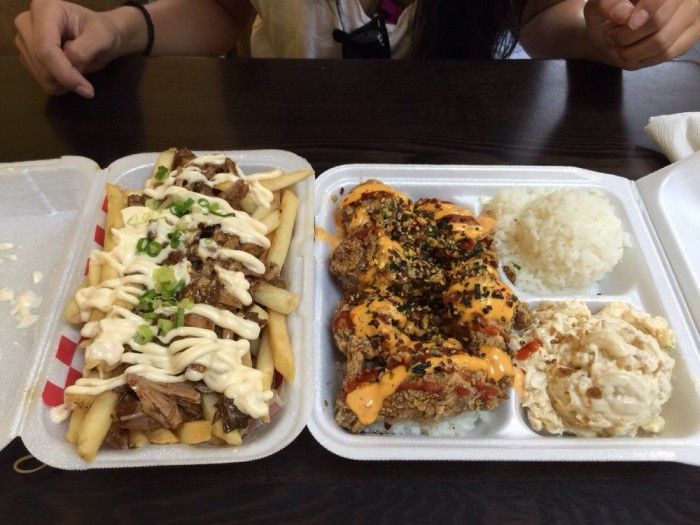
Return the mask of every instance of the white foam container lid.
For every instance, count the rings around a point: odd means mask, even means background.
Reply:
[[[379,179],[408,194],[411,198],[436,197],[469,207],[478,214],[481,209],[480,198],[514,186],[531,189],[571,187],[600,189],[609,196],[634,244],[626,249],[622,261],[601,281],[581,294],[561,296],[534,296],[515,289],[520,299],[532,305],[544,300],[582,300],[595,312],[610,301],[623,301],[637,308],[667,318],[678,337],[672,395],[661,414],[666,420],[665,429],[657,436],[626,438],[588,438],[555,436],[535,432],[529,425],[525,414],[512,390],[509,399],[493,411],[488,421],[479,422],[470,434],[461,438],[393,435],[350,434],[336,424],[333,412],[336,397],[342,382],[342,356],[335,347],[329,323],[342,293],[328,267],[330,250],[326,243],[318,242],[315,247],[317,265],[316,281],[315,352],[314,408],[308,426],[316,439],[331,452],[347,458],[374,460],[676,461],[700,465],[700,344],[698,333],[700,322],[699,282],[700,268],[700,153],[645,177],[636,183],[620,177],[575,168],[559,167],[383,165],[350,165],[337,167],[323,173],[316,181],[316,225],[332,232],[335,228],[336,197],[368,178]]]
[[[49,416],[49,410],[42,398],[48,379],[57,384],[66,380],[71,364],[79,368],[81,351],[76,352],[72,362],[62,363],[55,355],[60,341],[65,335],[76,337],[77,331],[62,319],[62,309],[82,279],[89,252],[96,246],[93,239],[96,226],[101,224],[105,213],[101,211],[106,181],[140,190],[149,176],[156,157],[154,153],[134,155],[117,160],[103,171],[91,160],[79,157],[17,163],[0,163],[0,243],[12,243],[12,249],[0,251],[0,288],[7,286],[19,294],[29,288],[43,298],[38,323],[27,329],[17,329],[7,303],[0,303],[0,367],[3,371],[3,394],[0,398],[0,448],[4,448],[14,436],[21,436],[28,450],[41,461],[57,468],[72,469],[240,462],[258,459],[272,454],[286,446],[301,432],[309,417],[312,404],[314,372],[311,331],[314,306],[313,216],[314,182],[310,177],[295,185],[294,189],[301,202],[284,274],[288,287],[302,297],[299,307],[289,318],[289,330],[298,374],[291,385],[284,384],[280,391],[285,405],[273,415],[270,422],[249,433],[240,447],[190,446],[186,445],[152,446],[127,451],[101,450],[94,462],[88,464],[79,458],[73,446],[64,439],[66,424],[54,425]],[[277,168],[287,171],[311,168],[307,161],[292,153],[278,150],[224,151],[239,164],[246,174]],[[41,271],[45,278],[37,284],[32,283],[32,273]],[[17,256],[16,262],[6,258],[10,252]]]

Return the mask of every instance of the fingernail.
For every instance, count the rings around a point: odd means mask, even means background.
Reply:
[[[92,86],[84,85],[79,85],[75,90],[76,93],[85,98],[89,98],[90,99],[94,97],[94,90]]]
[[[621,2],[615,5],[610,11],[611,17],[615,19],[614,21],[618,23],[625,23],[634,9],[634,5],[630,3],[625,1],[626,2]]]
[[[647,22],[650,16],[646,10],[642,9],[632,14],[627,24],[630,29],[635,30],[639,28]]]

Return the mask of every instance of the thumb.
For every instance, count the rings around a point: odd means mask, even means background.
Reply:
[[[95,62],[95,57],[110,48],[111,42],[108,36],[100,25],[96,24],[88,24],[85,28],[75,39],[65,42],[63,46],[64,53],[76,69],[81,72],[92,71],[91,65]]]
[[[596,13],[600,18],[611,21],[616,24],[623,25],[627,24],[630,16],[635,9],[635,5],[630,0],[598,0],[595,4]],[[593,4],[594,2],[590,1],[586,4]]]

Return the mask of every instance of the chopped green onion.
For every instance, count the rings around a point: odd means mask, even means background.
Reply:
[[[177,295],[179,293],[184,289],[185,285],[185,283],[183,279],[179,280],[173,290],[173,295]]]
[[[136,253],[141,253],[145,251],[149,242],[149,240],[145,237],[139,239],[136,245]]]
[[[193,307],[194,303],[192,299],[188,298],[183,298],[178,304],[178,306],[184,309],[189,309]]]
[[[176,327],[183,327],[185,323],[185,312],[183,308],[179,307],[178,307],[176,315]]]
[[[174,281],[175,277],[174,272],[171,267],[163,266],[164,267],[159,267],[154,270],[152,276],[156,284],[156,290],[160,289],[158,285],[162,285],[170,281]]]
[[[194,201],[191,197],[186,200],[179,200],[170,206],[170,211],[179,218],[190,212],[191,208],[194,203]]]
[[[513,265],[517,270],[521,270],[522,269],[521,266],[516,263],[513,263]]]
[[[157,290],[151,289],[143,293],[139,298],[139,306],[147,306],[152,304],[154,300],[157,296]]]
[[[155,335],[150,325],[143,324],[138,327],[137,332],[135,339],[136,342],[141,345],[146,344],[152,341]]]
[[[182,231],[181,231],[176,230],[172,232],[167,234],[168,237],[170,241],[171,246],[175,249],[179,248],[181,240],[182,235]]]
[[[165,166],[160,165],[162,166],[158,166],[156,173],[154,177],[159,181],[162,181],[169,176],[170,170]]]
[[[480,284],[476,283],[474,289],[474,294],[475,298],[480,299],[482,295],[481,293],[481,289]]]
[[[210,202],[209,207],[209,212],[211,213],[215,213],[219,208],[219,207],[218,203],[214,202]]]
[[[173,324],[171,320],[162,318],[158,320],[157,325],[159,329],[160,332],[164,335],[168,333],[173,327]]]
[[[156,316],[155,312],[147,312],[142,315],[142,316],[145,320],[149,320],[150,321],[155,320]]]
[[[152,210],[157,210],[159,206],[159,202],[152,198],[150,198],[145,201],[146,208],[147,207]]]
[[[145,249],[145,253],[152,257],[156,257],[161,251],[162,250],[162,246],[159,242],[153,241],[149,241]]]
[[[169,281],[161,285],[161,294],[164,299],[169,299],[174,301],[174,297],[181,292],[185,284],[183,280],[177,281]]]
[[[210,202],[207,199],[203,198],[199,198],[197,202],[198,205],[203,208],[209,210],[210,206]]]

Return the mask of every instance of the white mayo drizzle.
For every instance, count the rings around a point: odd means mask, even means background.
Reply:
[[[206,329],[190,327],[182,327],[170,331],[160,340],[170,346],[164,346],[153,342],[141,345],[134,342],[130,345],[136,351],[123,353],[122,362],[132,364],[121,375],[110,379],[88,378],[81,378],[69,390],[74,393],[94,395],[124,385],[128,374],[136,374],[152,381],[163,383],[181,382],[187,380],[196,381],[203,380],[211,390],[224,393],[242,411],[255,418],[259,418],[268,415],[267,401],[272,399],[273,393],[269,390],[263,390],[262,373],[258,370],[243,365],[242,361],[251,347],[246,339],[236,341],[218,338],[214,332]],[[202,365],[207,368],[203,373],[186,368],[193,363]],[[181,339],[171,341],[176,337]]]
[[[49,411],[52,422],[58,424],[66,420],[70,416],[71,410],[67,407],[65,403],[60,405],[53,407]]]
[[[282,174],[281,170],[277,169],[266,172],[252,174],[248,176],[244,175],[237,163],[235,173],[228,172],[216,173],[210,181],[202,172],[200,168],[207,164],[218,166],[222,166],[227,158],[222,154],[215,154],[198,157],[192,160],[179,170],[171,172],[169,177],[164,180],[158,189],[174,186],[178,181],[195,182],[201,182],[212,188],[220,184],[240,180],[245,181],[248,186],[248,193],[259,207],[270,208],[274,196],[272,192],[258,181],[278,177]],[[150,189],[154,189],[151,184]]]
[[[242,272],[228,270],[217,265],[216,264],[215,269],[220,280],[226,290],[230,293],[244,305],[247,306],[252,303],[252,297],[249,292],[250,284],[247,280]]]
[[[175,184],[181,180],[187,183],[202,182],[210,186],[238,179],[248,180],[241,172],[220,174],[209,181],[198,167],[207,164],[222,164],[226,157],[222,155],[211,155],[197,158],[182,169],[173,173],[155,188],[151,180],[144,193],[153,199],[162,200],[168,197],[195,200],[190,212],[181,218],[167,210],[153,210],[144,206],[131,206],[121,210],[124,227],[112,229],[116,246],[109,252],[92,252],[91,262],[113,267],[118,275],[95,286],[82,288],[75,296],[83,321],[88,321],[93,308],[106,312],[102,320],[86,322],[80,334],[92,340],[86,349],[86,361],[101,361],[113,366],[121,362],[130,365],[120,376],[109,378],[82,378],[65,390],[69,393],[95,395],[125,384],[127,374],[135,374],[155,382],[166,383],[203,380],[211,390],[223,393],[243,412],[255,418],[267,417],[272,391],[264,390],[261,372],[245,365],[243,361],[250,350],[250,341],[259,338],[261,327],[255,322],[206,304],[197,304],[187,309],[187,313],[202,316],[220,327],[230,330],[242,339],[237,340],[219,339],[214,331],[193,327],[175,328],[143,345],[135,341],[139,326],[150,323],[121,305],[136,305],[144,291],[155,287],[153,274],[173,250],[169,242],[168,234],[176,230],[183,231],[181,243],[190,242],[201,225],[218,225],[224,233],[237,236],[241,243],[252,243],[266,248],[270,246],[266,226],[242,211],[233,209],[226,200],[200,194]],[[232,259],[240,262],[253,273],[263,274],[266,268],[261,261],[249,253],[220,246],[212,240],[201,240],[197,248],[201,258]],[[242,272],[230,271],[215,264],[216,272],[225,289],[245,305],[251,305],[250,284]],[[278,176],[279,170],[267,173],[256,174],[249,187],[250,193],[259,205],[270,205],[273,195],[257,181]],[[136,245],[145,236],[165,246],[155,258],[136,251]],[[171,266],[176,280],[190,281],[191,263],[185,259]],[[203,198],[218,205],[218,212],[232,216],[222,217],[209,213],[208,206],[199,206],[198,201]],[[205,372],[198,372],[187,367],[195,363],[205,366]],[[156,312],[172,314],[175,309],[163,307]],[[56,410],[55,417],[63,416],[63,411]],[[157,335],[157,328],[151,323],[151,330]],[[133,351],[124,351],[127,345]]]

